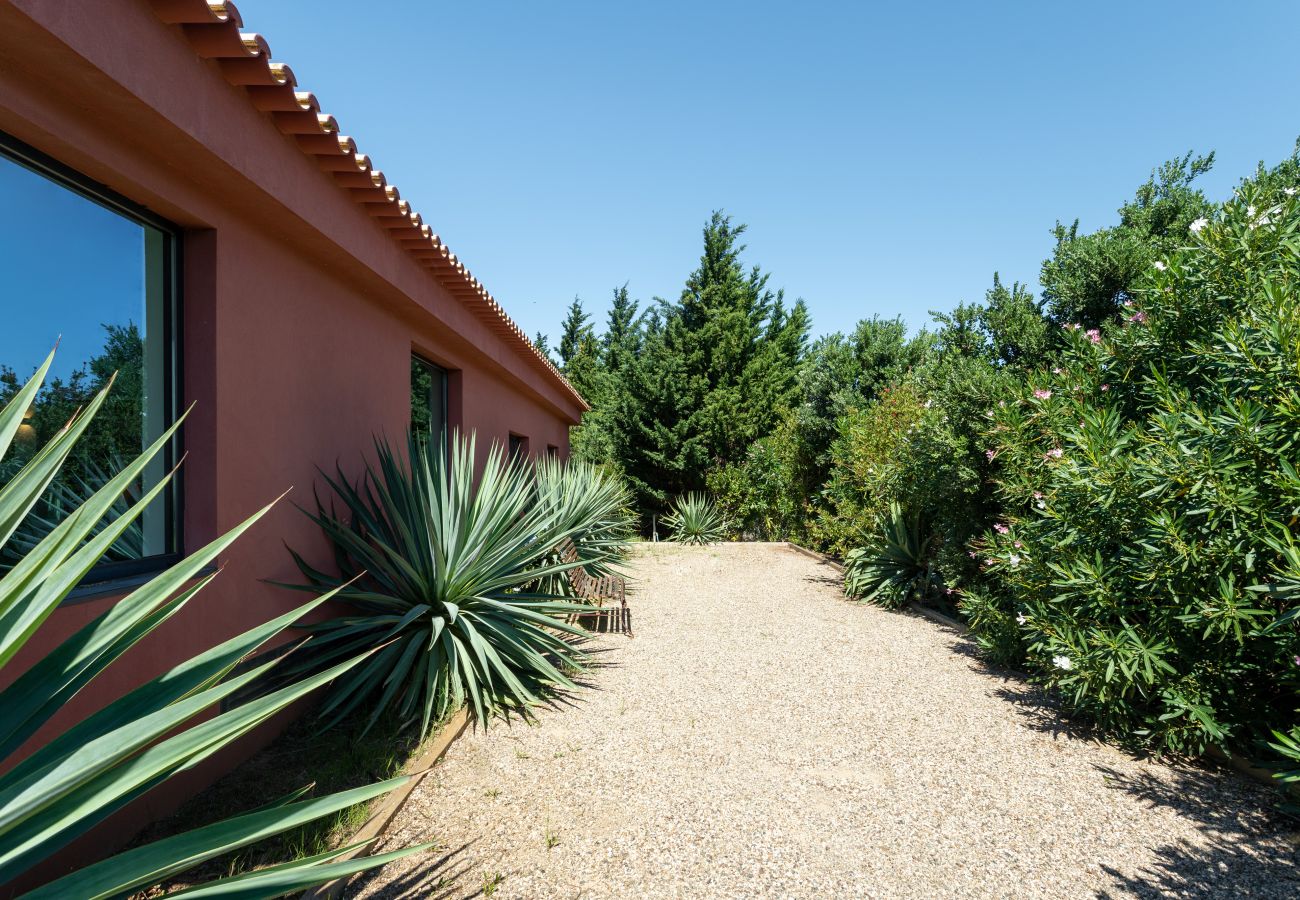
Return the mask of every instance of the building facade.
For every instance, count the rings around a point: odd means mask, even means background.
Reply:
[[[582,399],[336,122],[242,22],[233,4],[198,0],[97,0],[93,3],[11,0],[0,3],[0,301],[4,314],[0,351],[0,391],[24,380],[57,341],[53,384],[33,409],[20,437],[32,448],[114,370],[118,380],[68,484],[74,494],[185,415],[182,431],[145,481],[184,459],[176,485],[45,627],[37,654],[99,614],[125,590],[189,550],[200,547],[287,491],[291,492],[222,562],[222,572],[202,596],[80,695],[37,741],[176,662],[301,602],[301,597],[265,583],[298,577],[283,544],[324,556],[321,536],[292,502],[311,506],[318,466],[357,473],[377,434],[401,441],[409,426],[474,430],[481,461],[492,441],[518,454],[567,456],[569,430],[586,407]],[[114,826],[119,834],[162,812],[236,760],[229,755],[143,804]]]

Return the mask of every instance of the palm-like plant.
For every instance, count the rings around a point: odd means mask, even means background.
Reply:
[[[888,514],[881,519],[879,531],[867,546],[852,550],[845,557],[844,589],[847,596],[893,608],[904,606],[913,599],[923,597],[933,583],[932,569],[926,557],[924,535],[918,515],[905,513],[898,503],[892,502]]]
[[[407,465],[382,441],[376,441],[377,468],[369,468],[354,487],[341,472],[325,479],[346,508],[346,519],[320,504],[314,518],[334,546],[338,575],[317,570],[295,553],[294,558],[308,583],[298,589],[335,591],[350,608],[348,614],[310,626],[318,654],[310,663],[316,669],[364,649],[378,648],[370,660],[336,682],[321,712],[338,720],[363,703],[371,704],[371,725],[386,708],[395,708],[401,717],[419,721],[422,735],[432,723],[468,702],[480,723],[510,707],[526,714],[550,689],[575,687],[563,669],[582,669],[583,654],[570,639],[586,632],[567,619],[590,609],[544,588],[549,578],[575,566],[553,560],[554,546],[583,532],[584,522],[537,500],[531,466],[520,460],[506,460],[500,446],[493,446],[477,484],[474,477],[475,440],[454,436],[448,453],[444,445],[412,437]]]
[[[691,492],[677,498],[670,512],[663,520],[671,532],[669,541],[700,545],[721,541],[725,535],[726,524],[723,516],[709,496],[700,492]]]
[[[584,568],[593,576],[624,575],[622,564],[636,528],[636,518],[631,509],[631,494],[623,480],[603,467],[581,460],[560,461],[553,458],[543,458],[536,463],[535,478],[538,503],[556,513],[558,529],[572,531],[572,539]],[[556,593],[562,592],[563,576],[552,578]]]
[[[207,759],[320,685],[343,674],[364,657],[358,656],[250,701],[207,715],[276,666],[273,660],[233,677],[235,665],[327,599],[323,596],[178,665],[75,724],[0,775],[0,885],[8,884],[164,780]],[[129,594],[27,669],[0,693],[0,761],[10,759],[72,697],[153,630],[176,614],[216,576],[201,572],[267,511],[263,511]],[[120,498],[176,431],[174,425],[137,459],[105,482],[0,577],[0,669],[10,664],[48,616],[163,490],[166,478],[119,511]],[[249,813],[133,849],[75,871],[24,896],[30,898],[94,898],[122,896],[150,886],[219,855],[382,794],[406,780],[394,780],[322,798],[303,800],[301,793]],[[51,484],[108,394],[111,383],[0,488],[0,549],[6,544]],[[322,855],[199,885],[187,893],[201,895],[276,896],[382,864],[411,850],[343,861],[351,846]],[[7,454],[25,411],[40,388],[54,354],[0,412],[0,461]]]

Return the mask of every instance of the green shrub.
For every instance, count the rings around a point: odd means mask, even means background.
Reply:
[[[311,672],[361,648],[376,649],[372,660],[335,682],[320,714],[336,721],[364,703],[373,722],[390,707],[404,720],[419,721],[420,733],[467,702],[484,727],[495,714],[514,709],[526,715],[550,690],[576,687],[563,669],[583,670],[584,655],[569,638],[586,633],[568,620],[589,608],[544,588],[548,578],[575,566],[554,560],[554,548],[566,538],[580,538],[592,523],[570,514],[566,504],[539,503],[532,466],[522,460],[509,460],[495,443],[476,482],[474,469],[475,439],[454,436],[449,445],[411,437],[408,465],[385,442],[376,441],[377,468],[367,468],[359,484],[351,485],[341,471],[326,481],[346,508],[346,518],[319,504],[314,518],[334,547],[337,575],[317,570],[295,553],[294,558],[308,583],[300,590],[335,589],[348,614],[309,626],[318,652],[302,664]]]
[[[925,398],[913,383],[905,383],[892,388],[885,388],[877,401],[843,416],[839,422],[839,435],[832,447],[832,471],[826,490],[827,503],[813,529],[818,545],[840,556],[869,541],[878,521],[887,513],[890,504],[903,498],[902,462],[911,439],[925,414]]]
[[[989,409],[991,442],[1007,516],[979,543],[979,555],[1001,594],[998,613],[1017,618],[1029,668],[1117,739],[1145,748],[1198,754],[1211,744],[1237,749],[1292,725],[1298,639],[1294,623],[1275,624],[1295,608],[1295,597],[1275,588],[1293,575],[1295,564],[1283,552],[1300,513],[1300,480],[1294,467],[1294,436],[1300,429],[1300,209],[1292,194],[1247,183],[1212,222],[1194,221],[1186,248],[1156,262],[1119,323],[1100,331],[1066,326],[1069,348],[1057,368]],[[983,599],[969,605],[997,629],[1003,623]],[[1004,644],[1004,637],[986,630],[984,639]]]
[[[796,420],[791,416],[786,416],[773,434],[754,443],[740,463],[724,466],[709,473],[706,483],[727,526],[727,537],[737,540],[806,540],[806,524],[817,497],[809,497],[800,475],[799,445]]]
[[[0,886],[21,876],[172,775],[195,766],[364,659],[355,654],[313,676],[239,704],[233,699],[277,666],[273,659],[233,676],[234,666],[329,598],[325,596],[218,645],[142,685],[75,724],[19,761],[18,752],[69,700],[153,630],[180,611],[216,576],[201,573],[265,512],[265,508],[227,534],[129,593],[14,679],[0,694],[0,793]],[[55,524],[0,579],[0,667],[7,666],[76,585],[162,490],[167,478],[122,509],[120,499],[175,432],[175,426]],[[212,858],[374,798],[409,780],[402,778],[305,801],[305,790],[238,816],[131,849],[79,869],[23,896],[30,898],[115,897],[139,892]],[[0,488],[0,548],[6,544],[49,488],[110,393],[112,379]],[[235,896],[280,896],[390,861],[422,847],[340,862],[348,846],[314,856],[238,876],[205,882],[199,889]],[[0,461],[5,456],[53,358],[52,354],[32,379],[0,411]]]
[[[677,498],[664,522],[671,532],[669,540],[674,542],[701,545],[722,540],[726,532],[726,524],[720,512],[708,495],[698,492],[691,492]]]

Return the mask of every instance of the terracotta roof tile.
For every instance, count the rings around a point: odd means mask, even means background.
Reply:
[[[197,55],[214,61],[227,82],[244,88],[252,103],[327,174],[410,255],[435,276],[443,287],[467,306],[491,331],[501,336],[532,366],[560,385],[585,409],[589,408],[584,399],[552,363],[537,350],[531,340],[460,261],[373,165],[351,137],[340,133],[337,120],[323,113],[314,94],[297,90],[296,79],[287,65],[272,61],[269,45],[261,35],[242,31],[243,21],[233,3],[216,0],[149,0],[158,19],[179,28]]]

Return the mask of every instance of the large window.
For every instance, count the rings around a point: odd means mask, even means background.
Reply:
[[[11,564],[173,422],[178,398],[176,346],[177,236],[170,226],[20,144],[0,134],[0,306],[5,320],[0,330],[0,404],[12,397],[57,344],[55,361],[8,455],[0,464],[0,486],[116,374],[109,397],[48,492],[0,554],[0,568]],[[179,549],[176,489],[169,487],[113,546],[88,581],[101,582],[144,572],[166,563]],[[169,447],[117,504],[119,512],[160,479],[176,461],[176,447]]]
[[[435,441],[441,440],[448,425],[448,374],[446,370],[418,356],[411,356],[411,429],[418,435],[431,435]]]

